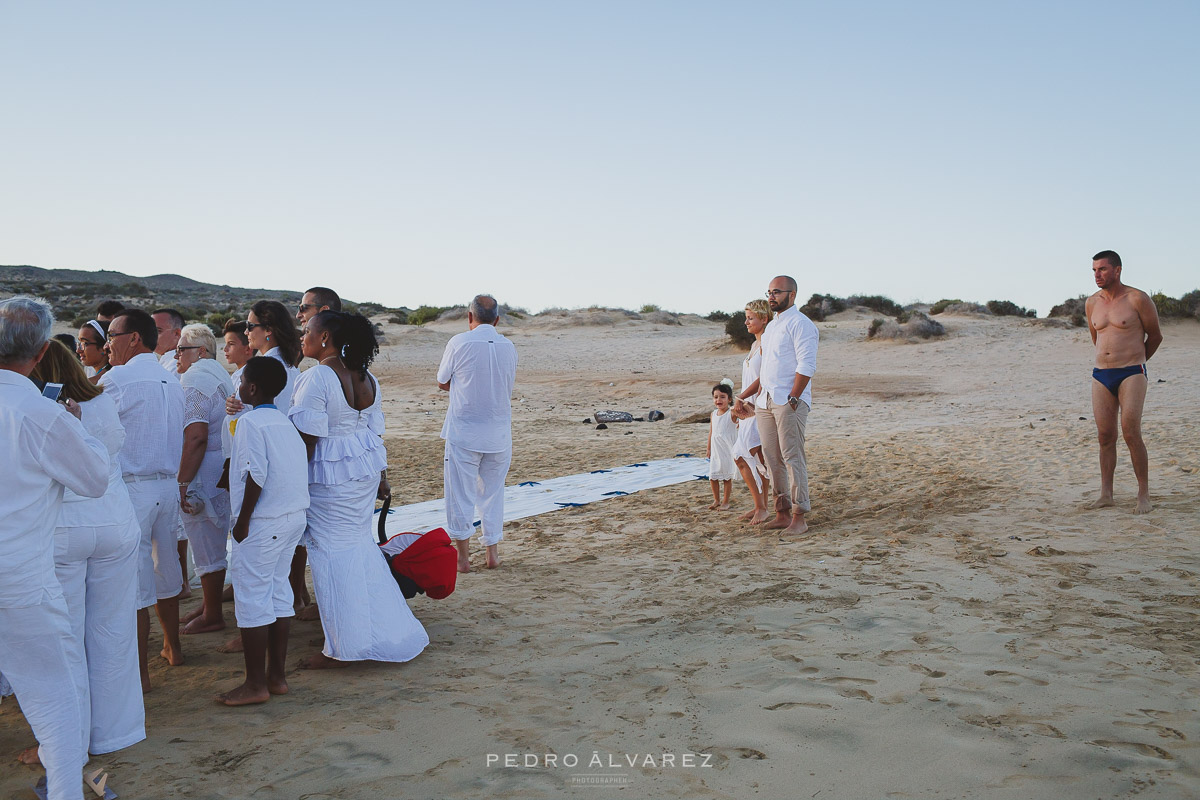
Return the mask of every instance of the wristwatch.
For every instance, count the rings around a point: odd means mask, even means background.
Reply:
[[[790,406],[795,409],[800,401],[800,397],[789,395],[787,401]]]

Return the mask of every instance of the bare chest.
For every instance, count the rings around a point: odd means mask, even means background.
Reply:
[[[1092,318],[1092,326],[1099,332],[1109,332],[1114,333],[1127,331],[1138,332],[1142,330],[1141,319],[1127,295],[1110,301],[1102,299],[1098,300],[1093,309]]]

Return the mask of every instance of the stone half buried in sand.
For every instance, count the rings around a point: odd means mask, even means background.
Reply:
[[[605,410],[607,411],[598,411],[594,413],[594,418],[597,423],[628,423],[634,421],[633,415],[628,412]]]

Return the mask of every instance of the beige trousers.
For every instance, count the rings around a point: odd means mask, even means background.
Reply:
[[[766,401],[766,409],[756,408],[756,421],[762,442],[762,452],[767,465],[774,494],[776,512],[791,513],[807,512],[811,510],[808,487],[808,479],[804,446],[806,425],[810,407],[801,400],[794,411],[788,404],[777,405],[768,394]]]

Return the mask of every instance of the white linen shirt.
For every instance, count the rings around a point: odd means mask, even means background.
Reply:
[[[85,431],[80,422],[60,405],[43,397],[29,378],[10,370],[0,370],[0,464],[4,464],[4,488],[0,495],[0,608],[25,607],[42,603],[45,591],[61,592],[54,570],[54,531],[65,487],[84,497],[100,497],[107,491],[109,463],[105,446]]]
[[[184,396],[179,380],[164,370],[153,353],[142,353],[129,360],[125,365],[113,367],[102,376],[99,383],[115,402],[126,437],[119,456],[123,476],[176,475],[179,467],[183,440]]]
[[[772,318],[766,327],[761,338],[762,357],[759,377],[760,389],[755,402],[756,406],[765,409],[768,393],[776,405],[786,405],[797,373],[811,378],[815,374],[819,335],[818,330],[813,322],[794,305]],[[812,409],[811,380],[801,394],[800,399]]]
[[[273,518],[309,508],[307,449],[297,429],[287,417],[277,409],[259,406],[245,413],[238,419],[233,440],[230,468],[230,498],[232,519],[236,521],[244,500],[246,475],[250,475],[263,492],[253,512],[253,518]]]
[[[450,403],[440,437],[461,448],[476,452],[504,452],[511,449],[511,400],[518,358],[515,346],[491,325],[480,324],[474,329],[454,336],[447,344],[437,374],[438,384],[449,383]]]
[[[302,372],[297,367],[286,362],[279,347],[273,347],[263,355],[274,358],[284,366],[288,378],[285,387],[276,397],[274,403],[281,412],[286,415],[291,406],[297,380]]]

